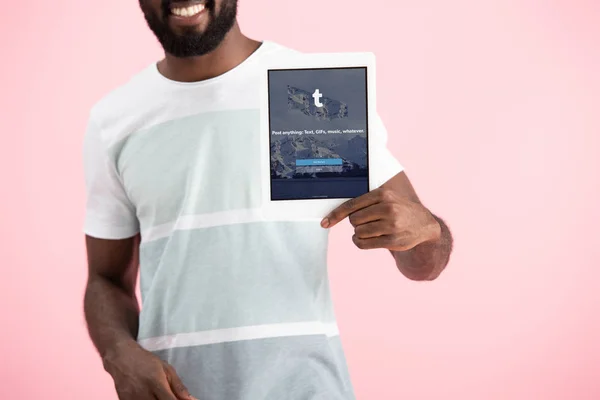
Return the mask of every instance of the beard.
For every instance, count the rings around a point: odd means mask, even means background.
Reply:
[[[234,25],[237,17],[237,0],[223,0],[220,11],[216,12],[215,0],[208,0],[205,5],[205,10],[208,14],[209,22],[205,29],[201,32],[194,27],[183,29],[181,33],[174,32],[168,23],[168,17],[171,13],[170,8],[173,0],[162,0],[161,4],[162,12],[151,9],[144,0],[139,0],[141,8],[148,25],[160,43],[165,52],[179,58],[183,58],[201,56],[211,52],[217,48]]]

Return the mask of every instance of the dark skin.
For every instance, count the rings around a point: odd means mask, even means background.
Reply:
[[[140,346],[137,342],[139,315],[139,307],[135,292],[135,285],[139,267],[139,261],[137,251],[140,240],[139,236],[121,240],[105,240],[86,236],[89,275],[84,300],[84,310],[90,336],[102,359],[105,370],[112,376],[120,400],[184,400],[193,399],[177,374],[174,368]],[[177,58],[165,52],[165,58],[158,63],[158,69],[166,77],[172,80],[184,82],[200,81],[216,77],[236,67],[260,46],[260,42],[252,40],[242,34],[237,21],[215,50],[205,55],[195,57]],[[146,6],[152,11],[161,14],[161,0],[146,0]],[[206,27],[208,17],[196,29],[201,33]],[[215,0],[215,7],[218,12],[224,0]],[[172,28],[176,33],[180,28],[173,24]]]
[[[347,201],[331,212],[320,224],[325,228],[331,228],[347,217],[354,228],[353,242],[359,249],[388,249],[393,256],[400,272],[409,279],[417,281],[429,281],[438,277],[447,265],[452,249],[452,236],[445,222],[430,212],[421,202],[405,173],[401,172],[380,187],[366,194]]]
[[[262,43],[251,39],[242,33],[237,20],[216,49],[209,53],[201,56],[180,58],[166,52],[164,59],[158,62],[158,68],[162,75],[174,81],[187,82],[197,82],[213,78],[223,74],[236,67],[255,51]],[[154,12],[161,14],[161,0],[146,0],[147,7]],[[194,29],[197,33],[205,31],[210,21],[210,17],[202,19]],[[183,34],[188,27],[183,27],[171,22],[170,27],[175,34]],[[215,13],[220,12],[224,6],[225,0],[214,0]]]
[[[158,63],[158,68],[162,75],[172,80],[184,82],[196,82],[216,77],[234,68],[242,62],[255,51],[262,44],[243,35],[237,22],[232,29],[227,35],[219,47],[212,52],[201,57],[178,58],[165,53],[165,58]]]
[[[193,399],[172,367],[137,344],[136,340],[139,320],[139,307],[135,292],[136,281],[139,265],[138,248],[140,239],[139,235],[125,240],[111,240],[97,239],[86,235],[89,274],[84,301],[84,309],[90,335],[103,360],[104,368],[113,378],[118,396],[120,400],[157,399],[162,400]]]
[[[139,315],[139,307],[135,292],[139,263],[138,250],[140,240],[138,236],[120,240],[106,240],[86,236],[89,275],[84,300],[84,310],[90,336],[102,359],[105,370],[112,376],[120,400],[182,400],[193,399],[172,366],[141,347],[137,342]],[[447,264],[452,246],[451,234],[443,221],[429,212],[421,203],[405,174],[400,173],[378,189],[345,203],[332,212],[323,223],[324,228],[331,228],[346,217],[354,227],[353,243],[361,249],[385,248],[390,250],[400,271],[410,280],[434,280]],[[193,82],[214,78],[236,67],[259,47],[261,43],[244,36],[236,21],[215,50],[203,55],[179,58],[165,52],[165,58],[158,63],[158,69],[164,76],[174,81]],[[162,18],[161,0],[141,0],[147,9]],[[201,33],[206,28],[210,16],[206,16],[194,29]],[[217,14],[226,0],[214,0],[214,7]],[[185,30],[172,23],[171,30],[176,33]]]
[[[140,240],[139,236],[122,240],[105,240],[86,236],[89,272],[84,303],[85,314],[91,338],[101,355],[105,369],[113,377],[120,400],[149,399],[193,399],[171,366],[143,348],[136,341],[139,317],[139,307],[135,292],[136,279],[139,267],[138,248]],[[447,263],[452,249],[452,239],[449,231],[443,221],[432,214],[423,206],[405,174],[400,173],[378,189],[346,202],[327,216],[322,225],[329,229],[347,217],[356,230],[352,240],[356,246],[362,249],[386,248],[391,251],[399,270],[409,279],[419,281],[432,280],[439,276]]]

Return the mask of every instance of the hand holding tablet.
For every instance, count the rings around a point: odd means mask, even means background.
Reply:
[[[362,195],[374,188],[370,173],[369,133],[375,113],[375,66],[374,55],[367,53],[342,53],[338,54],[302,54],[292,59],[280,60],[267,65],[262,86],[261,123],[261,184],[263,188],[263,207],[268,218],[281,218],[293,214],[295,218],[321,218],[345,201]]]

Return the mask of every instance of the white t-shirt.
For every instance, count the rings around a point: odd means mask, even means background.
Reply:
[[[85,178],[88,197],[84,231],[89,236],[107,239],[127,238],[141,232],[140,265],[142,304],[138,341],[146,349],[173,365],[193,395],[202,400],[262,400],[353,399],[354,397],[332,307],[326,265],[328,231],[320,227],[318,220],[296,221],[264,221],[260,217],[259,137],[259,78],[261,58],[290,56],[294,51],[266,40],[255,53],[234,69],[216,78],[194,83],[173,82],[160,74],[154,63],[97,103],[91,111],[84,147]],[[369,134],[373,144],[370,170],[381,184],[403,169],[386,148],[386,130],[379,118]]]

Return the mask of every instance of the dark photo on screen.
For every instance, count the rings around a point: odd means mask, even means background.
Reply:
[[[291,69],[268,70],[270,152],[271,200],[287,200],[353,198],[369,191],[368,157],[367,67],[347,68]]]

